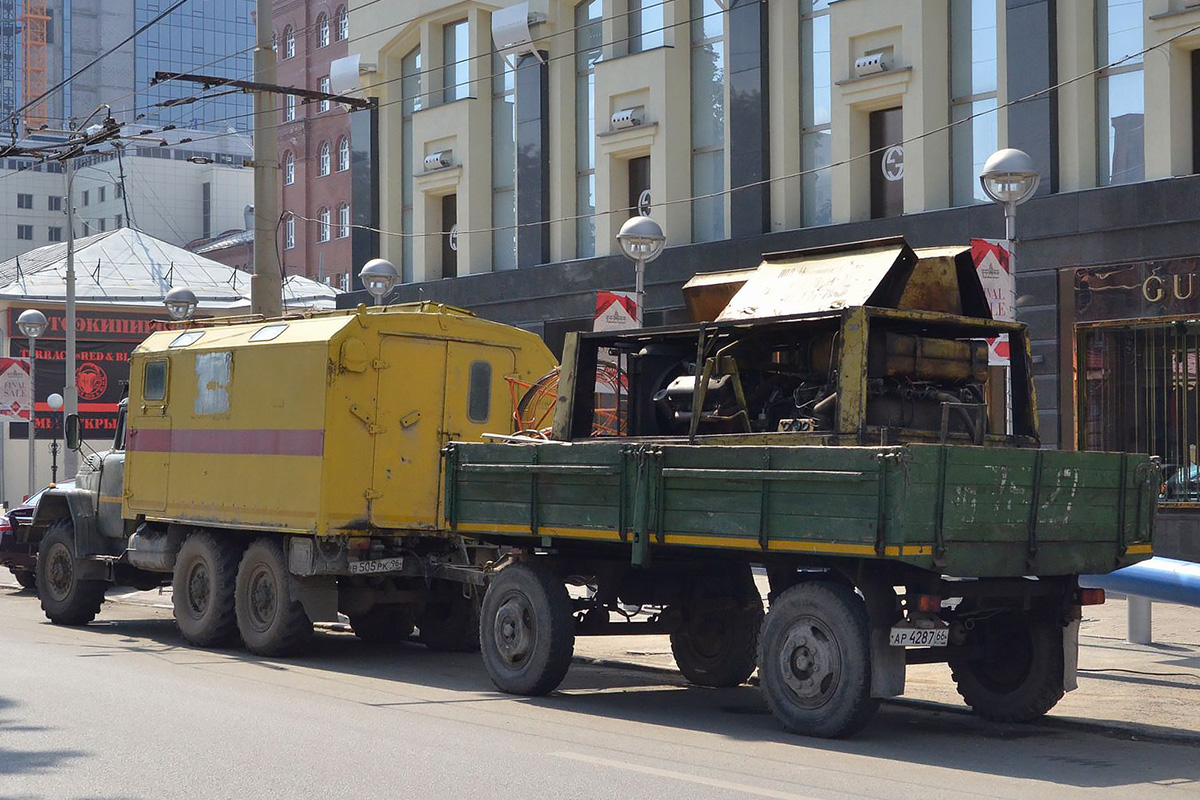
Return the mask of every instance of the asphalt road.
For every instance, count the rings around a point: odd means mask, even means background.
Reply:
[[[98,622],[79,630],[45,624],[35,597],[0,587],[0,798],[416,798],[640,798],[694,800],[701,798],[1046,798],[1176,798],[1200,795],[1200,754],[1195,745],[1121,738],[1048,726],[994,726],[957,712],[887,703],[864,735],[850,741],[828,742],[789,736],[768,715],[755,689],[707,690],[686,686],[680,678],[642,671],[577,664],[556,694],[531,701],[494,692],[477,656],[437,654],[416,645],[371,649],[347,633],[320,632],[308,657],[290,661],[266,660],[237,651],[200,651],[183,646],[166,609],[107,603]]]

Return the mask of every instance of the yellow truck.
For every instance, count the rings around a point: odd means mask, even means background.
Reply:
[[[147,588],[171,583],[175,618],[185,639],[199,646],[224,646],[240,641],[257,654],[281,655],[298,649],[317,621],[334,621],[342,611],[360,638],[379,641],[410,635],[416,626],[423,642],[437,649],[471,649],[478,645],[477,615],[484,574],[470,567],[494,558],[496,551],[445,531],[439,452],[446,443],[515,432],[511,387],[531,383],[556,365],[553,356],[534,333],[477,318],[467,311],[426,303],[313,314],[295,318],[212,321],[153,334],[133,351],[130,386],[112,449],[83,459],[75,488],[49,490],[36,509],[29,536],[39,544],[40,600],[48,619],[62,625],[86,624],[95,617],[110,584]],[[76,422],[68,420],[68,445],[79,447]]]

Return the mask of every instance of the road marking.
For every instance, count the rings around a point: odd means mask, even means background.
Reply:
[[[556,752],[551,755],[561,758],[655,776],[673,779],[695,784],[781,800],[817,800],[810,796],[783,792],[750,785],[731,782],[678,772],[570,752]]]

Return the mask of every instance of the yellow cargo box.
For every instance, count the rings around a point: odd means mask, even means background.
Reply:
[[[132,353],[123,516],[203,526],[329,535],[370,529],[436,531],[441,515],[440,447],[450,440],[480,440],[485,433],[514,433],[510,381],[531,383],[557,364],[536,334],[477,318],[466,311],[426,303],[318,314],[302,318],[202,325],[154,333]]]

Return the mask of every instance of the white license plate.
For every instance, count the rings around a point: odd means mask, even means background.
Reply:
[[[894,627],[890,629],[889,645],[894,646],[912,646],[943,647],[948,645],[948,627],[926,629],[928,628]]]
[[[401,557],[391,558],[352,562],[348,565],[350,574],[370,574],[397,571],[402,570],[404,559]]]

